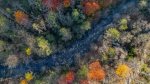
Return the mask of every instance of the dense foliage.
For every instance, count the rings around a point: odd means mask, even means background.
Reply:
[[[86,38],[90,31],[96,26],[104,23],[108,21],[107,16],[110,17],[112,12],[118,12],[118,10],[114,10],[114,8],[121,4],[124,0],[0,0],[0,66],[10,69],[10,74],[14,70],[18,69],[18,67],[33,68],[23,74],[19,74],[19,76],[10,78],[0,78],[0,84],[149,84],[150,82],[150,32],[149,34],[150,26],[150,0],[135,0],[134,4],[127,4],[124,6],[120,6],[124,8],[121,13],[115,13],[112,17],[110,23],[103,27],[107,30],[104,30],[96,41],[92,42],[85,53],[73,53],[74,57],[70,56],[70,52],[67,57],[67,54],[61,55],[65,57],[59,57],[58,61],[63,63],[61,64],[65,66],[58,65],[56,59],[58,53],[64,49],[66,49],[73,44],[77,43],[75,46],[81,46],[75,41],[79,40],[84,41],[82,37]],[[53,59],[56,64],[53,63],[54,67],[56,65],[57,67],[48,68],[49,64],[52,63],[51,61],[43,62],[43,60],[48,59],[54,54]],[[71,60],[76,61],[70,67],[69,64]],[[66,52],[73,51],[74,45],[69,51],[63,51]],[[98,33],[93,32],[90,37]],[[66,58],[70,59],[70,61],[63,60]],[[36,69],[41,72],[35,73]],[[37,63],[36,67],[32,66]],[[40,62],[45,63],[46,64],[40,64]],[[132,0],[125,0],[127,1],[134,1]],[[6,71],[0,71],[1,73]]]
[[[15,52],[9,52],[9,53],[20,54],[26,52],[26,56],[27,55],[48,56],[55,52],[60,50],[70,45],[76,40],[80,38],[88,31],[92,28],[92,21],[95,21],[94,17],[102,11],[102,8],[107,8],[103,6],[106,4],[101,0],[88,0],[79,0],[75,1],[71,0],[21,0],[23,1],[17,0],[13,1],[7,0],[3,1],[2,0],[0,4],[1,8],[0,23],[1,28],[1,40],[4,40],[4,42],[8,42],[8,39],[12,41],[9,41],[9,45],[13,48],[17,48],[19,50]],[[4,52],[8,53],[7,51],[9,51],[6,47]],[[17,46],[11,44],[17,43]],[[17,41],[15,40],[13,39],[17,39]]]

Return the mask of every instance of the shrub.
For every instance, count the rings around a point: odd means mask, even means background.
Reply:
[[[6,18],[4,17],[0,14],[0,27],[5,27],[6,25]]]
[[[148,64],[143,64],[141,68],[142,71],[148,73],[150,73],[150,67],[149,69]]]
[[[25,78],[27,81],[31,81],[33,79],[33,75],[32,72],[29,72],[25,73]]]
[[[0,33],[2,32],[6,32],[4,31],[8,30],[8,21],[5,17],[0,14]]]
[[[75,21],[77,21],[79,18],[80,13],[79,12],[77,9],[73,9],[72,16]]]
[[[26,48],[26,50],[25,51],[27,56],[30,56],[31,54],[31,48]]]
[[[129,47],[128,55],[126,59],[129,60],[134,59],[132,58],[136,57],[136,49],[131,47],[130,49]]]
[[[122,30],[127,30],[128,28],[127,24],[128,22],[126,18],[122,18],[120,21],[120,25],[119,29]]]
[[[79,12],[78,9],[73,9],[72,16],[74,17],[78,17],[79,16]]]
[[[117,68],[115,72],[116,72],[117,75],[123,78],[124,78],[128,76],[130,72],[130,68],[125,64],[120,64]]]
[[[88,71],[88,67],[85,65],[83,65],[80,70],[79,70],[77,74],[78,74],[78,76],[82,78],[86,78],[87,76]]]
[[[106,36],[107,36],[113,39],[119,39],[120,35],[120,32],[115,28],[109,28],[106,32]]]
[[[107,52],[110,57],[114,57],[116,54],[116,52],[114,48],[110,47],[108,50],[108,52]]]
[[[44,84],[46,82],[39,80],[35,80],[34,83],[37,84]]]
[[[148,0],[139,0],[139,5],[142,9],[143,8],[148,6]]]
[[[82,28],[80,29],[86,31],[90,29],[91,29],[91,22],[90,21],[87,21],[83,22],[83,23],[80,28]]]
[[[71,39],[72,37],[70,30],[66,28],[62,28],[59,30],[61,37],[62,35],[62,39],[66,41]]]
[[[34,29],[40,33],[44,31],[42,30],[46,30],[46,29],[45,25],[44,20],[39,20],[38,22],[34,22],[32,25],[33,29]]]
[[[47,23],[49,23],[50,27],[55,28],[59,27],[58,26],[56,19],[57,19],[57,16],[55,12],[50,11],[47,16],[47,20],[46,18]]]
[[[127,30],[128,28],[128,26],[126,25],[122,25],[118,28],[121,30]]]
[[[42,37],[38,37],[37,40],[38,47],[40,48],[39,53],[40,51],[42,55],[49,55],[53,52],[51,46],[48,42],[47,40]]]
[[[120,20],[120,24],[125,25],[123,24],[127,24],[127,22],[128,22],[126,18],[123,18]]]
[[[108,57],[107,53],[103,52],[104,53],[100,53],[100,56],[103,62],[104,63],[108,63],[108,61],[109,57]]]

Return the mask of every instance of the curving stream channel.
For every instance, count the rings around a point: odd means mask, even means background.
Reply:
[[[107,15],[105,11],[102,15],[104,16],[101,19],[100,23],[98,24],[93,28],[81,39],[75,42],[70,46],[64,50],[63,50],[52,55],[35,61],[33,60],[28,60],[30,61],[26,64],[21,64],[14,68],[9,68],[6,66],[0,65],[0,78],[11,78],[9,77],[15,78],[21,76],[23,76],[26,72],[31,71],[34,73],[38,73],[48,69],[50,69],[54,67],[69,66],[71,66],[75,64],[76,53],[82,54],[81,55],[81,56],[89,50],[90,46],[91,43],[95,41],[99,38],[99,36],[103,34],[104,30],[108,29],[107,28],[106,26],[112,22],[113,22],[114,18],[119,17],[121,16],[118,16],[124,13],[128,10],[128,7],[133,6],[136,4],[137,0],[122,0],[120,4],[111,10]]]

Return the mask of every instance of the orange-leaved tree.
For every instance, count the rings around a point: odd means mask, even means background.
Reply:
[[[74,80],[75,76],[75,73],[72,71],[67,72],[64,76],[63,74],[58,80],[58,84],[72,84]]]
[[[85,14],[89,16],[92,15],[97,12],[100,8],[100,4],[98,2],[94,1],[86,1],[84,2],[83,3],[83,10]]]
[[[63,0],[63,3],[64,7],[69,7],[71,4],[71,0]]]
[[[102,80],[105,78],[105,72],[102,68],[99,62],[98,61],[94,61],[96,62],[91,62],[93,63],[89,64],[89,70],[87,75],[89,80],[101,81]]]
[[[17,11],[16,10],[14,14],[15,20],[16,22],[20,24],[25,25],[27,24],[29,20],[28,15],[23,12],[24,11],[18,10]]]
[[[72,83],[74,79],[74,75],[75,75],[73,71],[69,71],[66,75],[65,78],[66,82],[70,84],[71,83]]]

